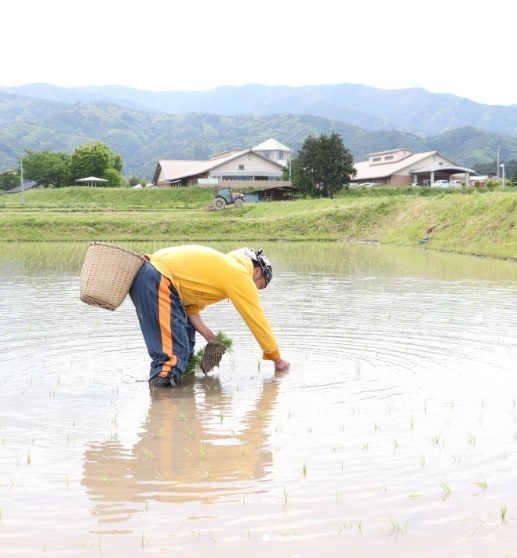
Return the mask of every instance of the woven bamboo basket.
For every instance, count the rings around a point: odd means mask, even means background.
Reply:
[[[145,261],[144,257],[130,250],[111,244],[100,242],[91,242],[88,247],[80,277],[80,300],[90,305],[111,310],[115,310],[122,304],[128,293],[135,276]]]

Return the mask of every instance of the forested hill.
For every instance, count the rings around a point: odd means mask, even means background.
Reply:
[[[339,133],[357,161],[365,159],[369,153],[403,147],[418,151],[437,150],[458,163],[472,168],[495,161],[498,145],[503,160],[517,159],[517,137],[505,136],[474,127],[462,127],[431,137],[395,130],[368,130],[339,120],[304,114],[282,113],[267,115],[221,115],[198,112],[175,114],[137,110],[106,102],[80,102],[72,103],[34,99],[0,92],[0,172],[12,168],[25,149],[61,151],[71,153],[75,147],[100,140],[108,144],[113,151],[121,154],[125,163],[122,174],[151,178],[158,160],[171,158],[192,159],[206,159],[212,154],[232,148],[250,148],[270,138],[274,138],[293,149],[295,155],[308,134]]]
[[[434,136],[457,128],[474,127],[501,134],[517,136],[517,105],[503,106],[481,104],[450,94],[432,93],[421,88],[387,90],[356,84],[321,85],[297,87],[256,85],[252,84],[238,87],[226,86],[204,91],[174,91],[156,92],[117,86],[69,88],[40,83],[13,87],[0,87],[0,91],[41,100],[70,103],[85,102],[107,102],[145,112],[159,112],[175,114],[192,113],[206,113],[230,116],[245,115],[299,114],[317,116],[350,124],[369,131],[382,130],[395,130],[427,136]]]

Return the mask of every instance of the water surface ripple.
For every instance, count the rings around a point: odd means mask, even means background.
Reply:
[[[3,555],[88,556],[138,556],[157,553],[198,556],[203,552],[279,556],[343,555],[397,557],[516,557],[517,486],[514,480],[517,463],[517,392],[515,380],[517,353],[517,264],[374,246],[275,243],[265,247],[275,263],[275,280],[260,296],[286,359],[293,363],[290,373],[274,373],[271,364],[260,360],[260,351],[231,304],[225,302],[205,310],[205,321],[234,338],[234,350],[211,375],[197,374],[177,390],[150,392],[146,382],[148,361],[133,307],[128,299],[115,313],[90,307],[78,300],[78,275],[85,247],[62,245],[27,247],[0,244],[0,300],[2,351],[0,374],[0,531]]]

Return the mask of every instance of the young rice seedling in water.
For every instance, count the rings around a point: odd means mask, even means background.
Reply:
[[[505,525],[508,524],[508,516],[507,514],[508,510],[506,504],[502,504],[501,509],[501,524]]]
[[[406,522],[401,522],[396,518],[392,516],[387,516],[391,526],[392,527],[391,534],[396,536],[397,538],[401,535],[405,535],[407,532],[407,526],[408,520],[404,521]]]

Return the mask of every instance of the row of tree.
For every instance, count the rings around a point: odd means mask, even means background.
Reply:
[[[103,142],[98,142],[79,147],[70,155],[60,152],[26,150],[22,158],[24,178],[44,187],[61,187],[76,184],[76,179],[94,176],[108,180],[104,185],[110,187],[133,186],[140,182],[145,184],[145,180],[132,177],[127,181],[121,175],[123,163],[122,157],[114,152]],[[305,139],[297,157],[291,161],[290,167],[284,170],[282,180],[289,180],[302,191],[304,196],[333,198],[337,192],[347,186],[356,175],[352,153],[344,146],[342,138],[338,133],[333,133],[329,136],[323,134],[318,137],[311,135]],[[20,185],[20,167],[0,174],[0,189],[5,191]],[[517,182],[517,162],[512,160],[505,165],[507,179]],[[479,174],[491,174],[494,164],[487,164],[486,169],[476,169]]]
[[[499,166],[499,173],[498,172],[498,161],[494,161],[492,162],[476,165],[475,169],[478,175],[482,175],[493,176],[498,174],[502,178],[502,171]],[[517,182],[517,160],[513,159],[504,162],[505,170],[505,178],[510,180],[513,182]],[[500,165],[503,160],[499,164]]]
[[[33,182],[38,186],[59,188],[76,184],[77,179],[93,176],[109,180],[104,186],[115,187],[136,185],[140,180],[132,176],[127,182],[121,175],[123,163],[121,156],[112,152],[107,145],[100,142],[79,147],[70,155],[61,152],[26,150],[22,158],[24,179]],[[344,145],[341,136],[337,133],[333,133],[329,136],[323,134],[317,137],[311,135],[306,138],[297,158],[292,161],[290,169],[284,171],[291,176],[283,176],[286,180],[290,178],[293,184],[300,188],[305,196],[316,197],[331,197],[350,182],[356,173],[352,154]],[[8,190],[20,186],[20,167],[0,174],[0,190]]]
[[[98,142],[81,146],[75,149],[71,155],[61,152],[45,151],[37,151],[30,149],[26,149],[17,168],[0,174],[0,189],[5,191],[20,185],[21,173],[22,168],[24,180],[33,182],[38,186],[59,188],[76,184],[77,179],[93,176],[107,180],[106,186],[113,187],[119,187],[126,184],[121,172],[123,165],[123,161],[121,156],[112,152],[110,148],[102,142]]]

